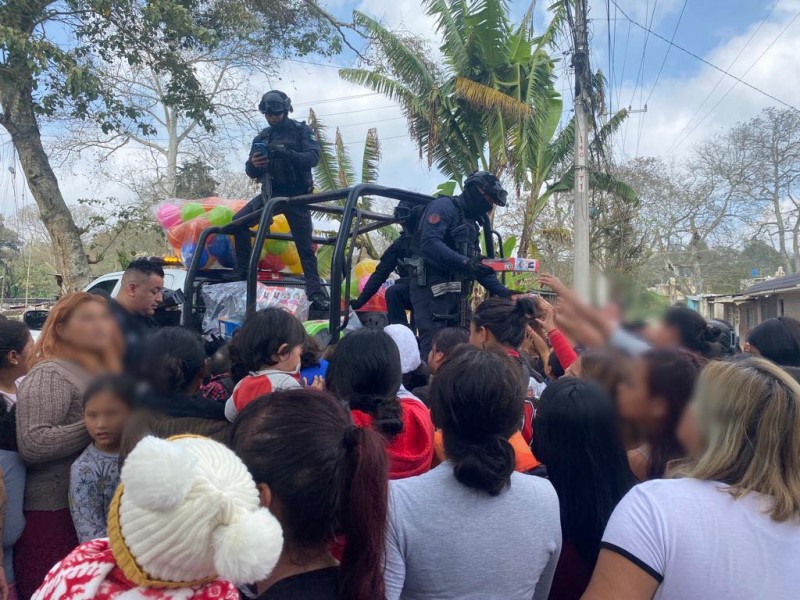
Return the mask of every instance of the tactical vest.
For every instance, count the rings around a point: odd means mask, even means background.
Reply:
[[[270,159],[269,170],[272,179],[273,195],[298,195],[312,192],[313,187],[313,176],[310,168],[306,169],[298,167],[290,160],[283,158]],[[269,153],[277,149],[300,152],[303,148],[305,128],[304,124],[290,119],[283,128],[276,129],[272,127],[267,130],[266,142]]]

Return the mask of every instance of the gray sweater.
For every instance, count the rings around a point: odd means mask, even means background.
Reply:
[[[28,466],[24,510],[54,511],[68,508],[70,466],[91,441],[83,421],[82,408],[82,396],[90,378],[90,374],[75,363],[58,360],[50,360],[38,364],[33,368],[19,387],[17,407],[17,438],[19,451]]]
[[[454,478],[452,463],[445,462],[431,471],[418,477],[391,482],[385,577],[387,589],[387,600],[547,600],[561,548],[561,533],[558,498],[551,484],[540,477],[514,473],[509,488],[496,497],[464,486]]]
[[[23,509],[23,500],[25,484],[25,467],[18,453],[4,450],[0,450],[0,467],[3,472],[3,483],[6,495],[5,517],[3,522],[2,539],[3,549],[4,569],[7,582],[14,582],[13,561],[13,548],[23,531],[25,524]]]

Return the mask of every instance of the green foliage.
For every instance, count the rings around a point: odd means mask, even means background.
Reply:
[[[566,18],[567,0],[554,3],[550,9],[551,21],[540,35],[533,32],[533,5],[517,26],[513,24],[506,0],[482,0],[470,3],[463,0],[425,0],[422,4],[435,21],[441,38],[440,50],[446,63],[443,69],[432,65],[424,48],[360,12],[354,12],[354,22],[372,42],[383,62],[381,68],[340,70],[342,79],[368,87],[400,104],[408,123],[411,136],[428,162],[456,182],[478,168],[513,179],[519,194],[527,193],[519,251],[526,255],[533,251],[534,221],[553,193],[569,190],[575,130],[572,121],[558,133],[564,104],[555,86],[556,59],[550,53],[551,47]],[[619,194],[629,201],[636,201],[632,190],[606,173],[596,159],[591,182],[609,193]],[[628,115],[621,110],[594,137],[592,151],[600,158],[609,139]],[[595,78],[596,95],[602,96],[603,77],[599,73]]]
[[[194,159],[184,163],[178,170],[176,178],[176,197],[184,199],[195,199],[204,198],[216,195],[216,190],[218,183],[213,176],[214,168],[199,159]]]
[[[134,129],[144,136],[156,134],[155,124],[141,110],[124,104],[103,78],[103,68],[120,63],[150,68],[164,78],[161,95],[166,106],[177,107],[184,116],[196,120],[207,130],[213,131],[213,105],[196,72],[187,59],[190,54],[205,53],[211,58],[223,49],[238,47],[244,64],[260,55],[264,62],[277,55],[305,54],[310,52],[337,53],[342,47],[329,23],[302,1],[274,2],[267,0],[218,0],[214,2],[195,0],[9,0],[0,6],[0,89],[32,81],[38,113],[49,116],[69,115],[80,120],[90,118],[96,121],[105,133]]]
[[[439,184],[433,194],[435,196],[452,196],[456,194],[456,190],[459,184],[458,182],[451,180],[446,182]]]

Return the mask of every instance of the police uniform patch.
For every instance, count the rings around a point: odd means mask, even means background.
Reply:
[[[441,220],[441,215],[437,213],[432,213],[432,214],[428,216],[427,221],[429,224],[434,225],[438,224]]]

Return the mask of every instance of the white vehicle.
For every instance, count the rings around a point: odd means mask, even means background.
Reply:
[[[99,276],[85,287],[83,291],[115,298],[120,290],[123,271],[119,271]],[[186,277],[186,270],[182,268],[164,268],[165,275],[164,284],[165,289],[183,289]],[[36,310],[27,312],[23,315],[23,319],[30,328],[34,340],[38,339],[46,317],[47,311]]]

